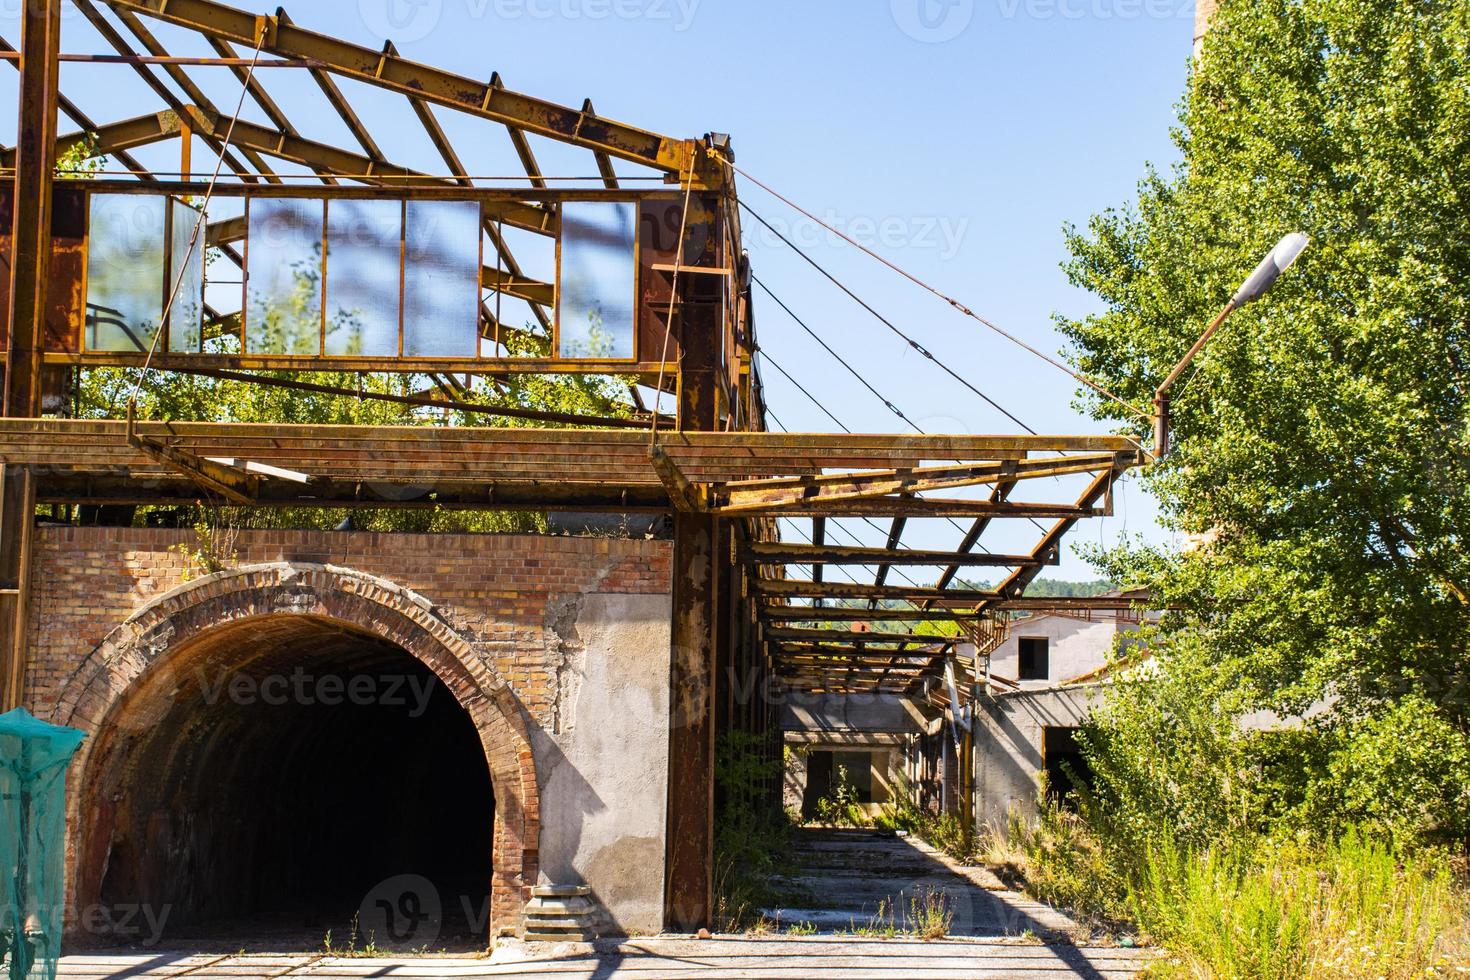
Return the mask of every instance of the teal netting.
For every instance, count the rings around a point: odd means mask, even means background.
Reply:
[[[22,708],[0,715],[0,867],[4,894],[0,894],[0,967],[6,980],[55,980],[59,955],[63,914],[65,809],[65,777],[67,766],[84,737],[83,732],[42,722]]]

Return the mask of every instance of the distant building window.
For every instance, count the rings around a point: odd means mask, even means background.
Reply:
[[[1018,680],[1046,680],[1049,676],[1049,655],[1048,640],[1044,638],[1023,637],[1018,640],[1019,661],[1018,672]]]

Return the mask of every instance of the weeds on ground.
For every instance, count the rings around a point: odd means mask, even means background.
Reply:
[[[1445,856],[1432,850],[1404,851],[1353,831],[1330,843],[1258,839],[1196,848],[1181,847],[1163,830],[1138,851],[1104,848],[1081,818],[1045,802],[1034,825],[1012,819],[1010,836],[1024,854],[1023,866],[1030,893],[1038,899],[1066,907],[1077,916],[1116,925],[1120,919],[1134,924],[1144,938],[1169,950],[1173,957],[1152,967],[1152,976],[1283,980],[1303,978],[1397,978],[1462,975],[1470,971],[1469,903],[1453,879]]]
[[[930,887],[924,887],[910,897],[905,925],[909,934],[924,940],[936,940],[946,938],[953,924],[954,912],[950,905],[949,896],[942,890]]]
[[[326,931],[323,939],[322,950],[324,955],[342,958],[375,958],[388,955],[392,952],[376,945],[374,932],[370,931],[366,937],[366,944],[360,947],[357,944],[360,930],[358,916],[354,913],[347,932],[347,944],[343,947],[333,947],[333,930]]]

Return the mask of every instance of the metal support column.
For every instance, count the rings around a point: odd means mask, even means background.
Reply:
[[[58,101],[60,0],[28,0],[23,4],[16,167],[14,193],[7,370],[4,377],[3,414],[8,417],[35,417],[41,414],[46,288],[51,252],[51,218]],[[35,507],[35,480],[26,466],[0,466],[0,711],[20,705],[27,661],[26,632],[31,537]]]
[[[716,718],[720,664],[729,660],[719,652],[729,641],[728,621],[721,617],[720,593],[731,587],[732,555],[723,521],[711,514],[680,509],[675,515],[673,558],[673,591],[674,609],[671,668],[671,710],[665,918],[670,930],[691,932],[712,925],[714,909],[714,807]],[[683,353],[679,382],[679,424],[684,430],[711,431],[719,427],[718,396],[722,344],[718,279],[707,276],[686,276],[679,279],[680,311],[676,323]],[[700,241],[717,232],[716,207],[691,208],[692,213],[709,215],[710,229],[690,223],[686,240]]]

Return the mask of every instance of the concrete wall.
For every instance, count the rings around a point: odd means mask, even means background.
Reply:
[[[1049,646],[1049,674],[1047,680],[1021,681],[1022,689],[1046,688],[1097,670],[1107,664],[1117,633],[1137,631],[1137,624],[1099,620],[1091,622],[1084,619],[1057,615],[1037,615],[1013,621],[1008,639],[991,654],[991,672],[997,677],[1016,681],[1019,671],[1018,655],[1019,639],[1031,637],[1047,638]]]
[[[1043,729],[1047,727],[1076,727],[1100,694],[1101,688],[1096,686],[1017,692],[981,702],[977,716],[976,747],[976,819],[1003,830],[1012,811],[1029,819],[1035,817],[1041,775],[1044,769],[1043,748]]]
[[[565,598],[555,623],[566,659],[557,667],[558,699],[551,726],[532,726],[531,735],[542,793],[541,876],[543,883],[589,885],[602,912],[604,933],[657,932],[662,929],[669,730],[669,658],[671,602],[668,596],[591,594]]]
[[[937,716],[935,712],[925,713],[909,699],[890,694],[855,694],[849,695],[791,693],[782,710],[782,728],[788,732],[827,733],[867,732],[900,733],[917,733],[931,729],[931,716]]]
[[[785,769],[783,783],[783,808],[803,812],[809,780],[810,756],[813,752],[841,753],[845,755],[864,754],[869,757],[873,801],[863,807],[871,814],[877,814],[892,797],[904,770],[904,750],[905,736],[893,733],[851,733],[789,732],[786,738],[786,746],[790,753]]]

